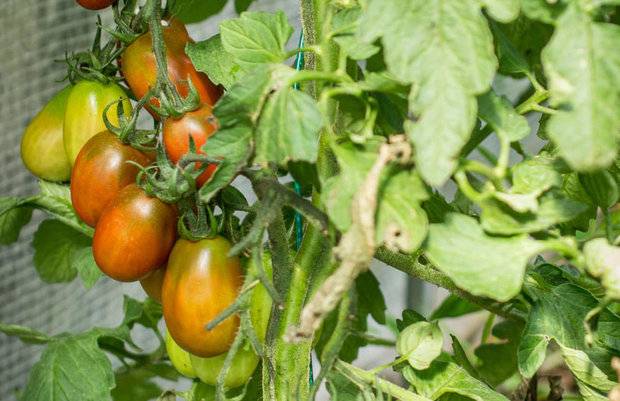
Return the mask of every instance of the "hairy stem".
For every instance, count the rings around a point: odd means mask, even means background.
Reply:
[[[335,369],[350,380],[358,385],[371,386],[384,393],[401,401],[430,401],[429,399],[399,386],[386,380],[378,378],[375,374],[356,367],[343,361],[340,360],[335,363]]]
[[[502,305],[492,300],[475,296],[457,287],[452,280],[443,273],[429,265],[424,265],[418,261],[419,254],[413,255],[405,255],[393,252],[383,248],[379,248],[375,254],[375,258],[387,264],[412,276],[445,289],[456,295],[481,307],[499,316],[514,320],[524,320],[523,316],[514,310],[504,309]]]

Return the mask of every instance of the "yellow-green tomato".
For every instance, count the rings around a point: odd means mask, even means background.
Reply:
[[[191,378],[195,378],[196,374],[191,364],[190,359],[190,354],[186,351],[181,348],[172,338],[168,332],[166,332],[165,341],[166,349],[170,360],[172,364],[179,373],[187,377]]]
[[[259,358],[255,353],[251,345],[246,341],[234,356],[231,367],[226,376],[224,383],[227,388],[234,388],[246,384],[254,372],[259,362]],[[223,366],[228,353],[225,353],[214,357],[204,358],[190,354],[190,358],[191,364],[197,377],[203,382],[210,385],[216,385],[218,376]]]
[[[26,168],[39,178],[51,181],[68,181],[71,173],[71,165],[66,155],[63,140],[63,124],[67,101],[72,88],[68,86],[55,95],[32,120],[25,130],[21,143],[21,157]]]
[[[89,139],[98,133],[106,129],[103,118],[103,113],[106,106],[123,98],[123,110],[126,116],[130,113],[132,108],[127,96],[121,87],[115,83],[104,84],[97,81],[80,81],[72,89],[67,102],[64,123],[64,144],[66,153],[72,166],[75,161],[80,150]],[[114,104],[107,112],[107,117],[114,125],[118,125],[117,111],[118,105]]]

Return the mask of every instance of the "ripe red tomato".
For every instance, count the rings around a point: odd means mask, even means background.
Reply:
[[[190,80],[197,89],[201,102],[211,105],[215,104],[221,95],[221,89],[211,82],[206,74],[196,71],[190,59],[185,53],[185,45],[192,42],[184,25],[173,18],[163,30],[163,35],[166,48],[168,75],[170,79],[174,84],[182,97],[188,96],[189,87],[186,83]],[[152,49],[152,35],[148,32],[139,37],[124,50],[121,56],[121,72],[128,85],[137,98],[142,98],[150,88],[156,84],[157,73],[155,56]],[[152,99],[151,104],[156,106],[160,105],[157,99]]]
[[[97,223],[93,240],[93,255],[96,263],[105,274],[119,281],[135,281],[143,278],[153,271],[161,267],[165,264],[176,239],[177,211],[173,205],[169,205],[154,197],[149,196],[135,184],[131,184],[122,189],[117,196],[104,210]]]
[[[76,0],[77,3],[81,6],[87,9],[92,10],[100,10],[108,7],[115,3],[116,0]]]
[[[121,189],[135,182],[139,169],[127,161],[132,161],[146,167],[153,161],[153,157],[122,143],[115,135],[108,131],[103,131],[88,140],[78,155],[71,173],[71,202],[79,218],[91,227],[95,227],[105,207],[117,196]]]
[[[140,281],[141,286],[148,296],[157,301],[161,304],[162,298],[162,289],[163,281],[165,273],[165,268],[161,268],[152,272],[142,279]]]
[[[242,274],[239,258],[227,256],[231,246],[229,241],[221,237],[206,239],[195,242],[179,239],[171,252],[166,271],[162,292],[163,313],[169,332],[177,344],[190,353],[203,357],[212,357],[227,351],[235,337],[239,324],[239,317],[234,315],[226,319],[212,330],[208,331],[204,327],[234,302],[242,284]]]
[[[212,113],[212,107],[208,105],[204,105],[196,110],[185,114],[180,119],[167,118],[163,125],[163,141],[168,156],[173,163],[177,163],[189,150],[189,138],[191,137],[195,143],[198,153],[204,153],[199,150],[206,142],[207,138],[211,136],[217,129],[217,123]],[[217,166],[211,163],[198,178],[197,181],[198,186],[202,186],[211,177]]]

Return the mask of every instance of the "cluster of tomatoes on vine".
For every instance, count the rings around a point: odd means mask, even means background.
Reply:
[[[240,258],[228,255],[232,243],[212,232],[204,238],[179,238],[185,227],[184,217],[187,213],[202,217],[200,202],[196,201],[196,190],[208,180],[217,166],[204,162],[190,162],[187,171],[174,168],[189,154],[201,154],[200,148],[218,128],[211,110],[223,92],[205,74],[196,70],[185,52],[185,46],[192,41],[185,26],[171,16],[159,17],[168,81],[174,88],[162,86],[155,46],[153,27],[132,0],[126,0],[122,10],[115,0],[76,0],[87,9],[102,9],[113,5],[117,28],[108,44],[101,48],[101,26],[92,50],[68,58],[70,85],[54,96],[28,126],[22,140],[22,158],[27,168],[40,179],[63,182],[70,179],[71,199],[76,215],[94,230],[92,249],[96,264],[107,276],[122,282],[140,281],[147,294],[162,304],[167,330],[166,344],[170,358],[181,373],[214,385],[227,353],[239,330],[240,320],[237,315],[229,316],[210,331],[204,327],[236,301],[243,283],[243,271]],[[226,383],[230,388],[243,384],[256,368],[259,359],[250,347],[245,347],[236,354],[234,373],[226,376]],[[259,338],[263,340],[272,301],[262,287],[253,290],[251,302],[252,321]],[[138,113],[143,107],[152,115],[155,130],[140,130],[136,128]],[[161,194],[171,179],[185,181],[186,193],[179,196]],[[174,111],[180,100],[184,110]],[[157,16],[161,15],[161,6],[157,0]],[[129,95],[139,102],[132,105]],[[172,178],[165,175],[173,170]]]

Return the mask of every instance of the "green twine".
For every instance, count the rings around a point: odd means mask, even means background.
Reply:
[[[300,213],[296,211],[294,216],[295,228],[295,242],[297,251],[300,248],[302,240],[303,235],[303,231],[302,218]],[[299,50],[296,57],[295,62],[295,69],[298,71],[302,70],[304,65],[304,54],[301,49],[304,45],[304,40],[303,29],[300,34],[298,46]],[[314,385],[313,368],[312,359],[309,366],[309,385]],[[301,195],[301,186],[297,181],[293,181],[294,189],[297,194]],[[299,83],[295,83],[292,87],[299,91],[300,87]]]

